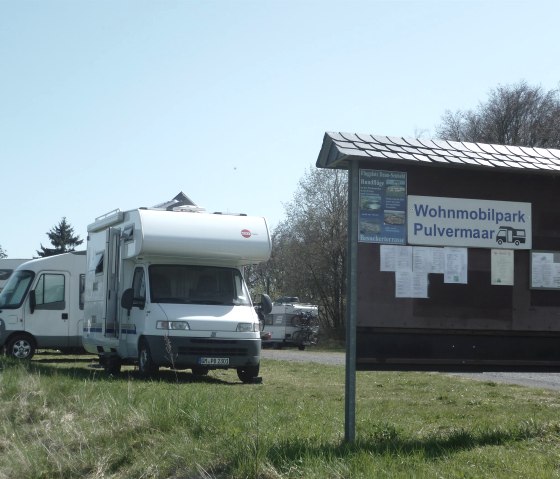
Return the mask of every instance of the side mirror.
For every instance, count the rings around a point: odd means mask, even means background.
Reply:
[[[261,303],[260,307],[263,314],[268,314],[271,312],[272,308],[272,302],[270,298],[267,294],[262,294],[261,297]]]
[[[35,290],[31,290],[30,293],[29,298],[30,310],[32,314],[34,313],[36,306],[36,295]]]
[[[134,292],[132,288],[129,288],[124,291],[121,298],[121,307],[125,309],[129,312],[132,309],[134,300]]]

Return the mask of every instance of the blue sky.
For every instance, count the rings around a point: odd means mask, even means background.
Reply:
[[[46,233],[64,217],[85,240],[87,224],[110,210],[151,206],[169,199],[182,191],[206,210],[240,212],[267,217],[272,230],[284,217],[284,205],[292,200],[299,181],[315,164],[325,130],[432,138],[445,110],[472,109],[496,87],[524,81],[548,90],[560,86],[560,43],[557,36],[560,1],[454,1],[208,0],[192,1],[94,0],[0,0],[0,245],[12,259],[33,257],[41,245],[50,246]]]

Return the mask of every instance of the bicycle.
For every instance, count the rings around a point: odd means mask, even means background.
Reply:
[[[292,334],[292,340],[297,345],[300,350],[304,350],[306,346],[317,344],[318,340],[319,324],[318,316],[313,315],[311,311],[302,311],[291,318],[291,324],[299,329]]]

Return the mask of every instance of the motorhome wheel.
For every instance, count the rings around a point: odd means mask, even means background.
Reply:
[[[139,371],[141,376],[148,377],[154,375],[158,372],[159,366],[154,363],[147,341],[141,338],[138,350],[138,365]]]
[[[258,365],[256,366],[251,366],[241,367],[237,369],[237,374],[239,379],[244,383],[253,383],[258,376],[260,366]]]
[[[192,370],[192,374],[199,377],[208,375],[209,371],[207,368],[199,367],[193,367]]]
[[[35,352],[35,345],[33,340],[29,336],[22,334],[16,334],[9,341],[6,349],[7,355],[19,359],[25,360],[30,359],[34,356]]]

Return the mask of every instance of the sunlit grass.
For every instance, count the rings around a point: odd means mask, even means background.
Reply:
[[[234,371],[215,371],[205,378],[196,378],[188,372],[163,371],[158,380],[141,380],[133,368],[127,368],[118,376],[108,377],[95,366],[91,356],[38,355],[28,364],[0,358],[0,478],[293,478],[458,477],[547,478],[560,476],[560,393],[477,381],[430,373],[357,373],[356,443],[344,443],[344,367],[265,360],[262,366],[263,384],[243,385]]]

